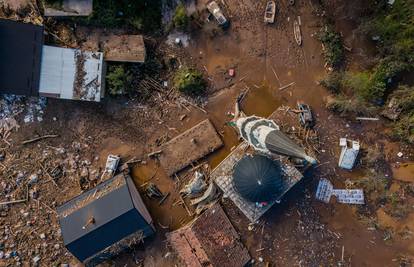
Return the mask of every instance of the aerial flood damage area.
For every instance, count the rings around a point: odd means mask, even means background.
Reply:
[[[229,266],[414,266],[414,3],[409,0],[276,0],[5,0],[0,3],[0,266]]]

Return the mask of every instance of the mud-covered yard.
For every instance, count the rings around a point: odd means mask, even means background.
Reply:
[[[24,199],[29,192],[28,201],[0,206],[0,266],[15,266],[19,263],[46,266],[79,263],[64,249],[57,221],[55,207],[99,183],[108,154],[119,154],[124,162],[131,160],[132,175],[155,222],[156,236],[114,259],[114,266],[180,266],[179,259],[165,241],[165,233],[177,229],[193,219],[182,205],[177,205],[179,191],[192,175],[192,166],[175,177],[168,177],[159,162],[147,155],[161,149],[165,143],[207,118],[211,120],[224,143],[223,147],[196,163],[207,163],[212,170],[240,141],[234,129],[227,124],[233,117],[235,98],[243,91],[248,93],[242,103],[242,109],[248,115],[268,116],[281,105],[294,107],[299,99],[312,107],[316,120],[315,132],[318,136],[319,147],[317,153],[318,165],[305,173],[305,179],[290,192],[280,204],[274,206],[253,226],[228,198],[221,201],[223,207],[253,259],[253,266],[325,266],[410,266],[414,253],[412,234],[414,230],[414,197],[412,165],[403,165],[413,160],[412,148],[387,139],[387,124],[383,121],[358,121],[353,118],[342,118],[329,112],[325,107],[324,99],[329,93],[317,83],[326,73],[321,47],[316,35],[324,20],[317,1],[298,1],[291,7],[287,1],[278,1],[275,24],[266,25],[262,22],[266,1],[242,0],[225,0],[224,11],[232,23],[227,31],[217,30],[213,21],[205,22],[201,27],[186,34],[188,45],[179,47],[167,44],[167,36],[157,39],[158,47],[168,58],[172,53],[183,62],[189,62],[202,71],[209,82],[209,90],[206,97],[191,104],[169,88],[154,91],[148,100],[106,97],[101,104],[49,99],[40,119],[24,123],[26,111],[30,106],[23,101],[23,111],[16,118],[20,128],[2,132],[0,172],[1,178],[0,201]],[[364,188],[367,204],[361,207],[350,206],[333,201],[329,204],[320,203],[314,199],[317,184],[320,178],[328,178],[339,188]],[[358,139],[362,145],[363,152],[354,171],[344,171],[337,167],[340,137]],[[361,48],[352,50],[347,56],[362,64],[371,49],[349,27],[352,18],[346,16],[337,18],[345,40],[353,45],[361,44]],[[156,184],[161,191],[170,195],[162,204],[145,196],[145,186],[150,182]],[[303,42],[301,47],[296,44],[293,34],[293,21],[300,19]],[[25,144],[21,142],[45,135],[54,136]],[[204,15],[205,1],[199,1],[195,7]],[[385,178],[377,181],[371,174],[380,172]],[[230,68],[235,69],[235,78],[227,75]],[[375,157],[370,152],[374,147],[379,154]],[[194,103],[201,104],[202,108],[196,107]]]

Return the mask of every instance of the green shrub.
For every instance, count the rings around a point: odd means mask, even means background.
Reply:
[[[64,0],[43,0],[45,4],[49,7],[56,8],[56,9],[60,9],[62,7],[63,1]]]
[[[342,42],[342,40],[339,34],[334,31],[332,27],[326,27],[320,32],[319,36],[319,40],[323,43],[324,47],[324,56],[326,61],[329,65],[333,67],[337,67],[341,64],[344,59],[344,50]]]
[[[187,68],[181,68],[175,75],[174,80],[174,84],[175,88],[179,90],[180,92],[191,95],[199,95],[203,93],[205,91],[206,87],[206,82],[203,78],[203,77],[202,73],[196,70]]]
[[[343,82],[343,76],[344,76],[342,72],[338,72],[334,71],[335,72],[330,72],[324,79],[320,81],[320,84],[326,88],[331,92],[335,94],[336,94],[340,93],[342,88]]]
[[[357,98],[355,99],[349,99],[344,96],[340,95],[336,97],[329,97],[326,103],[326,108],[341,115],[358,115],[371,116],[376,113],[376,108],[366,103],[362,100]]]
[[[124,65],[117,65],[113,66],[109,66],[107,76],[106,75],[107,86],[111,95],[122,95],[127,93],[132,90],[130,89],[132,78],[132,77],[129,71],[125,70],[125,69]]]
[[[161,1],[159,0],[93,0],[93,13],[88,17],[83,19],[81,18],[76,18],[76,22],[94,26],[114,28],[115,27],[123,27],[127,26],[147,32],[153,33],[161,28]]]
[[[412,110],[412,112],[401,117],[400,120],[394,123],[393,128],[391,135],[393,137],[399,140],[406,142],[410,144],[414,144],[414,113]]]
[[[380,59],[377,65],[371,71],[370,85],[366,89],[363,95],[367,100],[374,98],[383,98],[388,85],[389,80],[406,71],[412,71],[414,64],[414,1],[410,0],[406,1],[398,0],[391,6],[385,3],[381,4],[382,8],[372,6],[373,10],[372,16],[361,25],[362,31],[372,37],[378,37],[377,46],[379,51]]]
[[[184,30],[186,29],[189,23],[189,18],[186,13],[186,9],[184,5],[181,3],[176,7],[175,12],[173,18],[173,23],[175,27],[179,29]]]
[[[403,86],[399,86],[398,89],[393,92],[390,96],[390,98],[394,98],[397,99],[397,103],[400,108],[401,108],[403,112],[409,113],[414,111],[414,87]]]

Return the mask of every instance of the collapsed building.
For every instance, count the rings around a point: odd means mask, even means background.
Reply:
[[[191,267],[214,266],[226,267],[245,266],[250,260],[250,255],[244,245],[240,242],[240,238],[221,206],[217,203],[206,211],[191,223],[173,232],[167,234],[167,239],[179,256],[185,266]]]

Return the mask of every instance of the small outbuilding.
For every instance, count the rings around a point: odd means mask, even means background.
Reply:
[[[69,251],[80,261],[88,266],[92,266],[110,258],[135,244],[141,242],[144,238],[154,234],[155,230],[152,219],[141,197],[129,175],[119,174],[88,191],[78,196],[64,204],[57,209],[64,244]]]

